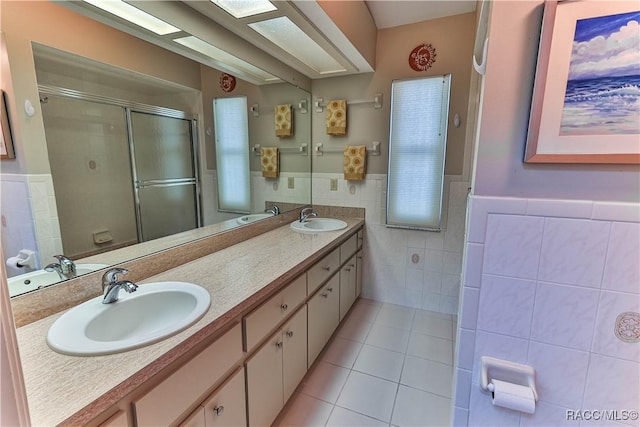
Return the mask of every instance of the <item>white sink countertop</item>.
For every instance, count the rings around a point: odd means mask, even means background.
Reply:
[[[288,224],[240,243],[139,282],[140,287],[147,283],[165,281],[185,281],[199,285],[208,290],[211,296],[211,306],[204,316],[192,326],[179,333],[164,340],[136,350],[110,355],[90,357],[69,356],[56,353],[47,346],[45,339],[50,326],[63,314],[58,313],[17,329],[17,335],[32,425],[84,424],[130,393],[156,373],[209,338],[222,333],[256,304],[299,275],[345,240],[347,236],[365,223],[361,218],[342,218],[349,226],[339,231],[314,234],[303,234],[292,231]]]

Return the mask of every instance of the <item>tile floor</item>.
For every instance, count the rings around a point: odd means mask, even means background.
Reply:
[[[453,358],[456,317],[449,315],[367,300],[359,299],[299,386],[273,425],[280,426],[367,426],[449,426],[453,367]]]

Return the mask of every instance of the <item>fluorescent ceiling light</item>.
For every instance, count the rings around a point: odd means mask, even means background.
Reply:
[[[134,24],[142,27],[159,35],[165,35],[181,31],[181,30],[123,1],[119,0],[84,0],[85,2],[128,21]]]
[[[248,24],[248,26],[282,49],[288,52],[313,69],[320,74],[325,74],[346,71],[341,65],[318,44],[287,17],[280,17],[272,19]]]
[[[275,81],[279,80],[278,78],[253,65],[246,62],[194,36],[185,37],[174,39],[175,42],[215,60],[223,63],[232,67],[235,67],[256,77],[265,81]]]
[[[237,19],[260,14],[278,9],[268,0],[210,0],[215,4],[226,11]]]

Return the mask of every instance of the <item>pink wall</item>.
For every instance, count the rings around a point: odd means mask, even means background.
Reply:
[[[486,196],[539,197],[559,199],[598,200],[636,202],[640,200],[640,167],[616,165],[538,165],[524,164],[523,159],[534,76],[543,7],[543,1],[501,1],[493,2],[490,26],[487,69],[485,77],[475,174],[474,194]]]

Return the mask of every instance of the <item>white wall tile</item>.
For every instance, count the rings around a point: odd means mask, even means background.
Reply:
[[[526,214],[532,216],[554,217],[565,218],[571,218],[590,219],[592,213],[593,205],[593,201],[569,200],[530,199],[528,199]]]
[[[598,221],[565,219],[559,218],[548,218],[545,222],[541,257],[540,262],[539,279],[544,281],[600,288],[611,223]]]
[[[592,219],[597,220],[631,222],[640,222],[640,204],[636,203],[626,203],[604,202],[594,202],[592,215]]]
[[[467,329],[477,329],[477,323],[479,304],[480,293],[479,289],[464,286],[463,291],[463,299],[460,314],[461,317],[460,322],[460,327]]]
[[[472,243],[468,243],[466,246],[465,261],[465,265],[463,265],[464,273],[464,286],[479,287],[481,282],[484,251],[484,245]]]
[[[532,279],[536,279],[544,222],[544,218],[507,215],[492,214],[488,216],[486,243],[484,249],[484,257],[483,272],[493,274]]]
[[[456,405],[463,408],[468,409],[471,391],[472,383],[472,372],[468,370],[456,369],[455,374],[454,382],[455,398]]]
[[[582,409],[587,410],[607,409],[612,410],[616,409],[621,410],[636,411],[640,410],[640,399],[638,399],[638,390],[640,390],[640,364],[633,362],[592,354],[590,362],[585,394]],[[621,422],[631,425],[637,425],[637,421],[628,420]]]
[[[611,229],[610,237],[604,271],[604,275],[602,285],[603,289],[608,289],[639,294],[640,292],[640,224],[636,223],[613,223]]]
[[[469,425],[469,410],[455,406],[453,409],[452,422],[452,427],[465,427]]]
[[[539,401],[536,404],[536,409],[534,414],[530,414],[522,413],[521,416],[520,426],[523,427],[576,427],[576,421],[570,420],[567,419],[567,412],[571,409]]]
[[[473,368],[474,353],[475,349],[476,331],[465,329],[459,329],[458,331],[456,343],[456,353],[454,356],[455,366],[463,369],[470,370]]]
[[[531,341],[527,364],[535,368],[537,388],[540,400],[569,408],[577,408],[581,406],[589,361],[589,353]]]
[[[474,383],[479,384],[480,373],[479,375],[480,359],[483,356],[488,356],[508,361],[525,364],[527,360],[528,340],[496,334],[477,330],[476,335],[474,362]]]
[[[534,281],[501,276],[485,275],[482,282],[478,313],[478,329],[524,338],[529,338],[536,285]]]
[[[640,362],[640,344],[625,342],[615,336],[616,321],[619,315],[625,312],[640,313],[640,300],[637,295],[605,291],[601,292],[593,342],[591,351],[600,354]]]
[[[531,339],[551,344],[560,345],[580,350],[589,350],[592,340],[599,294],[598,290],[586,288],[543,283],[539,283],[536,294],[531,334]]]

